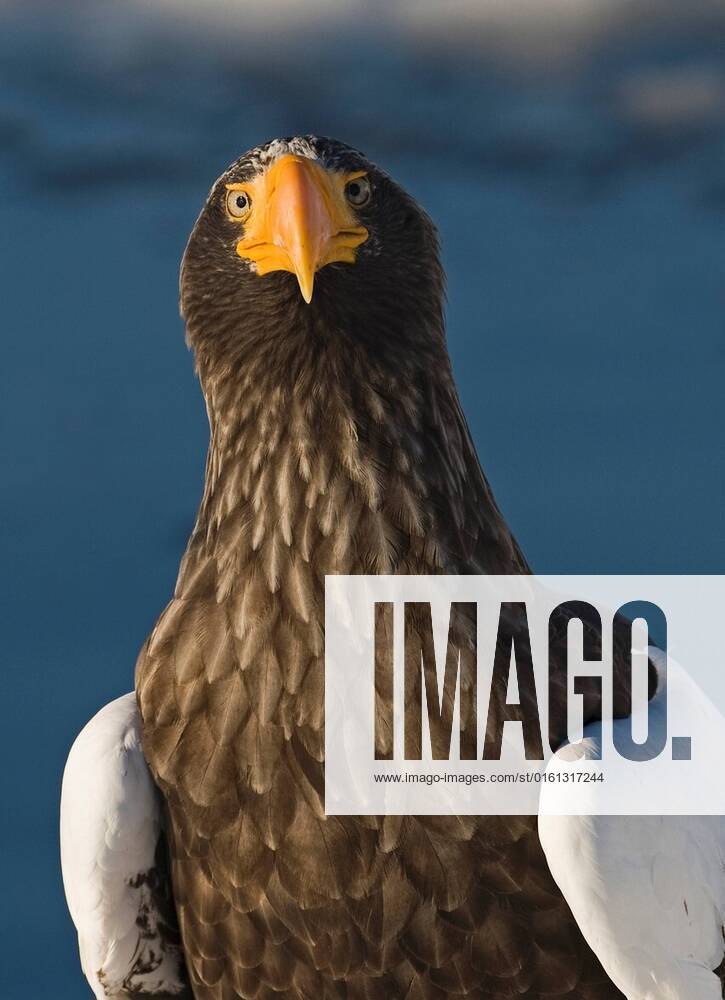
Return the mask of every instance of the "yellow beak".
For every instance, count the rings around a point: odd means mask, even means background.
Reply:
[[[230,185],[231,189],[244,190],[251,199],[251,214],[244,224],[245,234],[236,247],[237,253],[254,264],[258,274],[264,275],[281,269],[296,274],[302,296],[307,304],[312,300],[315,274],[322,267],[331,262],[354,263],[356,248],[369,237],[367,230],[359,224],[345,198],[344,189],[350,176],[327,171],[314,160],[286,154],[271,165],[266,172],[247,184]]]

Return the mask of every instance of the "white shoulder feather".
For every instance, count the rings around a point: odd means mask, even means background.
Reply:
[[[106,705],[84,728],[71,748],[64,774],[61,801],[61,858],[64,886],[70,912],[78,933],[82,968],[97,998],[111,997],[124,992],[143,995],[178,994],[184,989],[183,961],[175,934],[175,919],[169,886],[158,882],[167,876],[157,868],[157,851],[161,834],[161,802],[142,753],[140,720],[133,692]],[[159,906],[164,895],[169,906]]]
[[[725,817],[712,816],[564,816],[539,814],[539,832],[549,866],[582,931],[609,976],[629,1000],[722,1000],[722,984],[715,972],[724,958],[723,919],[725,912]],[[595,730],[585,731],[586,756],[593,757],[599,740]],[[548,807],[554,813],[558,782],[545,784],[541,794],[548,797]],[[650,647],[650,659],[660,668],[664,653]],[[659,691],[652,703],[653,712],[664,711]],[[562,763],[554,756],[547,769],[557,771]],[[596,795],[597,785],[587,784],[587,795]]]

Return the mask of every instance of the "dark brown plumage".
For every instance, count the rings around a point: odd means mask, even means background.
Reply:
[[[620,996],[583,940],[547,868],[533,817],[326,818],[323,808],[323,589],[327,573],[517,573],[529,570],[481,471],[454,385],[444,337],[443,278],[433,224],[409,196],[360,154],[337,142],[310,137],[262,147],[238,160],[215,185],[190,238],[181,273],[181,305],[209,412],[211,435],[204,494],[174,595],[139,657],[137,680],[147,759],[168,804],[174,891],[189,972],[197,1000],[276,997],[435,1000],[461,995],[492,1000],[522,996],[598,1000]],[[226,184],[249,180],[283,152],[315,158],[329,171],[367,171],[373,198],[356,214],[369,233],[354,263],[332,263],[317,272],[311,304],[304,303],[293,274],[280,270],[260,277],[234,250],[241,229],[225,212]]]

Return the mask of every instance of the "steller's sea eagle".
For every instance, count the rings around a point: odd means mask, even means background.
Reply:
[[[699,908],[702,936],[719,947],[687,956],[677,951],[677,925],[650,978],[619,976],[616,935],[606,934],[576,892],[578,873],[607,910],[607,879],[588,878],[586,829],[550,823],[545,830],[557,886],[542,848],[536,817],[326,817],[323,804],[323,599],[326,574],[473,574],[530,572],[481,469],[459,401],[446,348],[443,311],[444,281],[434,226],[412,197],[360,153],[336,140],[307,136],[273,141],[241,156],[215,183],[188,242],[181,272],[181,308],[208,409],[211,435],[203,497],[173,595],[138,657],[135,692],[101,710],[72,748],[62,788],[62,858],[68,901],[79,935],[83,969],[97,996],[192,996],[201,1000],[443,1000],[447,998],[609,1000],[636,982],[629,1000],[702,1000],[720,995],[723,910]],[[616,890],[643,902],[636,919],[667,923],[684,915],[657,908],[635,881]],[[658,846],[635,832],[627,834],[637,876],[644,880]],[[707,852],[709,873],[715,848],[709,841],[676,862],[695,871],[698,852]],[[644,946],[627,958],[646,970],[651,959]],[[493,700],[503,706],[507,692],[493,691]],[[604,864],[605,878],[624,878]]]

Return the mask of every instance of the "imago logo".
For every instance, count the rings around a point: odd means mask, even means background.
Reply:
[[[467,577],[329,577],[326,586],[326,806],[328,813],[368,814],[529,813],[544,810],[567,813],[721,813],[725,804],[725,782],[713,765],[725,740],[725,684],[717,623],[725,592],[723,577]]]
[[[480,754],[477,698],[479,673],[487,679],[487,713],[480,737],[483,760],[501,760],[505,724],[520,722],[524,757],[543,762],[545,737],[554,752],[570,737],[568,718],[569,681],[568,625],[575,620],[581,627],[581,656],[586,663],[602,663],[602,618],[595,607],[584,601],[570,601],[557,605],[548,617],[547,669],[548,677],[548,719],[541,719],[526,602],[506,602],[495,609],[497,623],[489,670],[479,666],[477,635],[478,603],[451,602],[443,664],[443,682],[440,688],[430,602],[403,602],[404,665],[403,704],[404,757],[408,760],[422,760],[423,731],[422,716],[426,712],[432,760],[450,760],[454,702],[459,693],[459,759],[476,760]],[[648,656],[645,709],[649,716],[646,741],[639,743],[632,736],[633,690],[633,618],[643,618],[651,635],[650,620],[659,624],[662,650],[666,653],[666,618],[657,606],[632,604],[619,609],[612,617],[610,693],[614,714],[627,720],[612,733],[615,749],[630,760],[649,760],[660,754],[666,746],[666,724],[658,725],[662,701],[650,701],[659,686],[657,673]],[[375,604],[375,757],[379,760],[392,759],[396,709],[394,677],[394,603],[382,602]],[[603,676],[572,675],[574,694],[581,697],[584,723],[600,719],[603,711]],[[673,753],[679,760],[689,756],[689,737],[678,737]],[[666,656],[661,673],[662,698],[666,700]],[[507,698],[512,681],[519,694],[513,702]],[[601,747],[594,756],[601,758]]]

